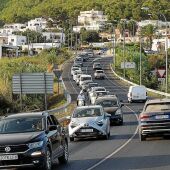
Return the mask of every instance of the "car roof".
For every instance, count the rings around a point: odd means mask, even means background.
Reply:
[[[105,87],[99,86],[95,87],[92,87],[93,90],[100,89],[100,88],[104,88],[105,90]]]
[[[82,73],[81,77],[91,77],[91,75],[83,74]]]
[[[91,108],[102,108],[102,106],[100,105],[90,105],[86,106],[78,106],[77,109],[85,109],[88,108],[86,109]]]
[[[146,104],[150,104],[161,103],[170,103],[170,99],[169,99],[163,98],[165,99],[156,99],[148,100],[147,99]]]
[[[4,119],[17,118],[22,118],[37,117],[44,117],[50,114],[47,113],[49,112],[31,112],[27,113],[18,113],[6,115],[3,117]]]

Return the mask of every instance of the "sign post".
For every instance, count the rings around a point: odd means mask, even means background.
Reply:
[[[20,95],[20,99],[21,109],[22,109],[23,102],[22,101],[22,95],[25,94],[44,94],[44,98],[45,108],[47,111],[47,94],[53,94],[53,74],[51,73],[20,73],[22,74],[17,74],[13,76],[12,86],[13,90],[13,94],[18,94]]]

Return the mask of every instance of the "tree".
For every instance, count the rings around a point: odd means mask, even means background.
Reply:
[[[149,43],[148,46],[149,50],[150,49],[151,51],[153,38],[155,34],[155,29],[156,29],[153,25],[149,24],[148,25],[141,28],[141,33],[140,33],[142,37],[146,37]]]
[[[87,43],[95,42],[99,42],[100,38],[98,33],[95,31],[90,31],[82,30],[84,31],[80,31],[82,32],[80,33],[82,38],[82,42],[89,42]]]

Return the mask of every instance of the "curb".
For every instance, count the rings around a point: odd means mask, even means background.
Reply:
[[[121,80],[131,85],[139,85],[137,84],[136,84],[125,79],[119,76],[113,69],[110,63],[110,68],[114,75],[120,79]],[[163,92],[155,90],[148,88],[146,88],[148,92],[150,92],[158,94],[163,96],[170,97],[170,94],[168,93]]]

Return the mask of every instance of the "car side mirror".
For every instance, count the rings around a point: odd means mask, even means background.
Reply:
[[[110,118],[111,116],[111,114],[105,113],[105,116]]]
[[[57,130],[57,125],[51,125],[49,126],[48,127],[49,132],[50,131]]]
[[[122,107],[125,105],[122,103],[119,105]]]

